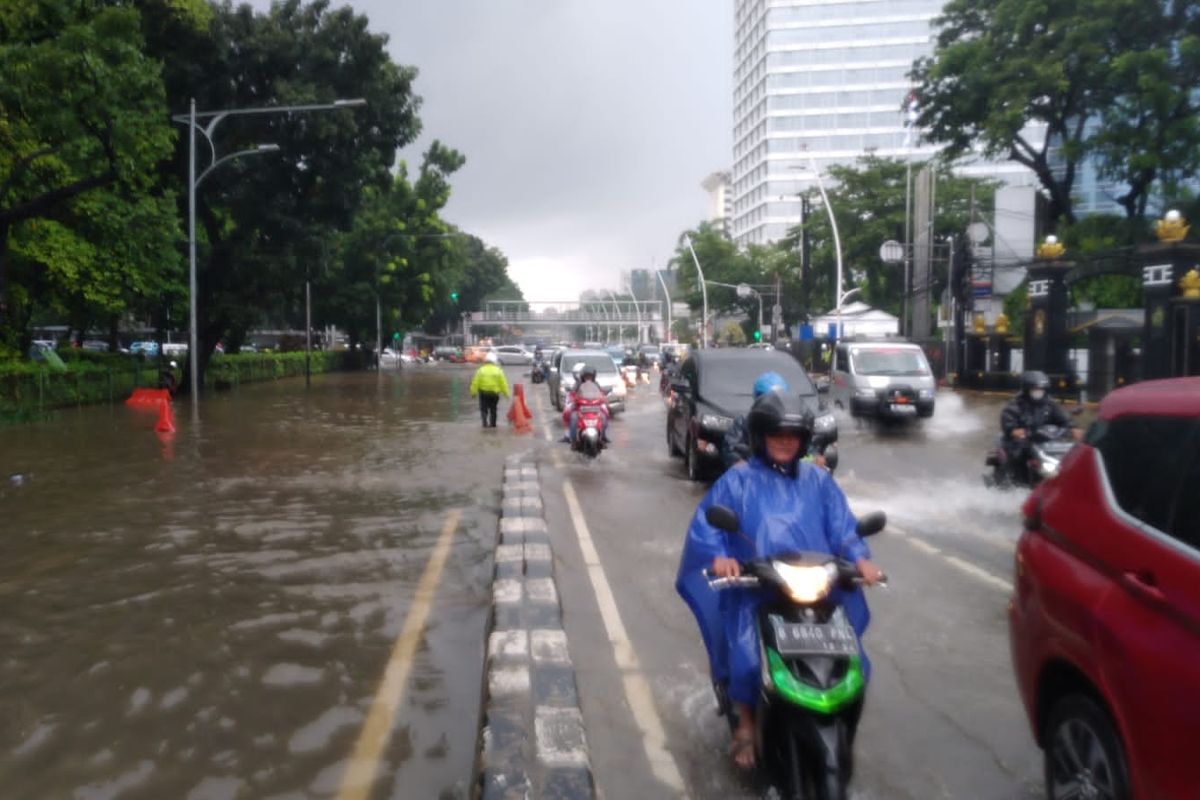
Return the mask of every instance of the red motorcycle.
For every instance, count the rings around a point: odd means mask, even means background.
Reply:
[[[564,413],[564,422],[569,425],[572,412],[576,415],[576,429],[572,449],[583,453],[590,458],[595,458],[605,446],[605,437],[604,433],[608,417],[607,402],[603,399],[594,399],[588,400],[576,398],[573,404],[569,406]]]

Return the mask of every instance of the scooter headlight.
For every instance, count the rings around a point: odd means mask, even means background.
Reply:
[[[791,599],[801,604],[809,604],[819,601],[828,595],[832,588],[834,575],[829,565],[815,566],[800,566],[777,561],[771,564],[781,578]]]
[[[1042,456],[1040,459],[1040,470],[1043,478],[1051,478],[1057,475],[1060,467],[1060,460],[1049,456]]]

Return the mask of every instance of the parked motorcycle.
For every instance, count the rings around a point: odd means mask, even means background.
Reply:
[[[589,458],[595,458],[605,446],[604,439],[604,425],[607,412],[604,399],[588,400],[577,399],[575,404],[576,418],[576,435],[572,447],[574,451],[581,452]]]
[[[993,470],[983,476],[987,487],[1006,488],[1019,486],[1032,488],[1045,479],[1057,474],[1061,461],[1075,444],[1071,428],[1054,425],[1044,425],[1027,433],[1027,456],[1021,464],[1009,458],[1003,437],[998,437],[995,449],[987,456],[985,464]]]
[[[863,703],[866,683],[857,636],[842,607],[829,598],[835,588],[852,589],[862,581],[857,565],[826,553],[795,553],[743,562],[739,578],[714,578],[706,569],[705,576],[713,589],[759,589],[767,595],[756,616],[764,667],[757,715],[756,764],[770,775],[787,800],[845,800],[852,771],[852,746]],[[736,513],[724,506],[711,506],[705,516],[712,526],[736,535],[740,527]],[[886,515],[879,511],[859,518],[858,533],[864,537],[880,532],[886,525]],[[724,684],[714,683],[719,709],[734,731],[738,720]]]

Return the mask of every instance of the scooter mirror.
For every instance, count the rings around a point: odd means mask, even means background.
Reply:
[[[724,506],[716,505],[708,508],[706,512],[706,520],[712,526],[729,533],[736,533],[739,528],[739,521],[735,512],[729,508]]]
[[[867,537],[878,533],[885,528],[887,521],[887,517],[885,513],[881,511],[875,511],[859,517],[857,525],[857,532],[860,537]]]

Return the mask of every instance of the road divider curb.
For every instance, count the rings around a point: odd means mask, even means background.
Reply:
[[[544,518],[538,470],[532,454],[510,455],[505,465],[502,503],[492,585],[492,613],[487,642],[483,705],[475,779],[481,800],[552,797],[557,798],[593,798],[594,788],[575,675],[562,619],[547,525]]]

